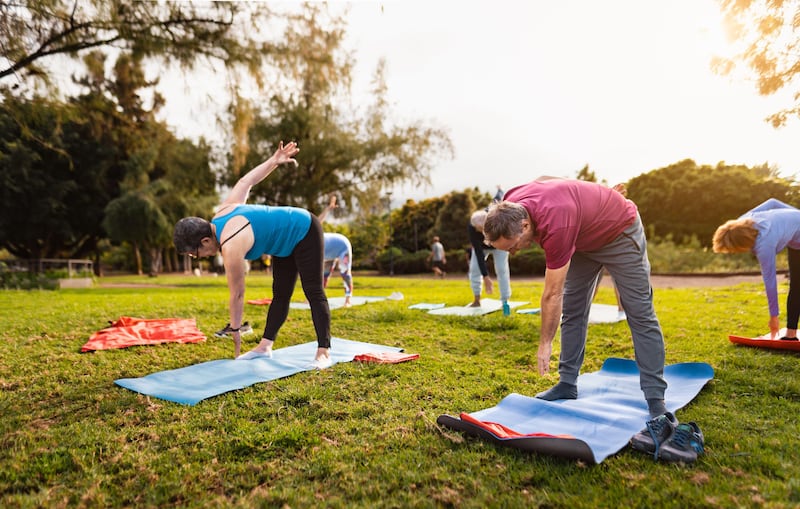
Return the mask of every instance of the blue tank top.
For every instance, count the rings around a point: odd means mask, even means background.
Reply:
[[[254,233],[254,244],[244,257],[249,260],[255,260],[266,254],[279,257],[286,257],[290,255],[296,246],[308,233],[311,223],[311,214],[305,209],[293,207],[277,207],[261,205],[239,205],[226,215],[211,220],[216,228],[216,234],[218,242],[222,241],[221,234],[228,220],[235,216],[243,216],[249,221]]]

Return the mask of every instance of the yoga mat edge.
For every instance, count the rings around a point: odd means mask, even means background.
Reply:
[[[528,437],[500,438],[487,430],[454,416],[444,414],[437,417],[437,423],[448,428],[463,432],[469,435],[485,439],[497,445],[510,446],[521,450],[570,459],[577,459],[592,464],[596,463],[594,455],[588,445],[584,441],[573,438],[543,437]]]
[[[750,338],[733,335],[729,335],[729,341],[734,344],[753,347],[779,350],[790,351],[800,351],[800,341],[791,341],[776,339],[770,339],[761,337],[755,338]]]

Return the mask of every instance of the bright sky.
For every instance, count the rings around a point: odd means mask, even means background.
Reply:
[[[716,75],[709,69],[712,55],[728,53],[723,37],[717,0],[426,0],[392,0],[381,2],[334,2],[336,8],[350,7],[348,41],[358,63],[355,76],[355,94],[364,94],[379,58],[386,58],[389,101],[401,121],[422,119],[448,130],[457,154],[453,161],[441,161],[432,174],[431,188],[395,190],[395,202],[436,196],[474,186],[493,194],[497,184],[506,189],[544,174],[573,177],[586,164],[610,185],[690,157],[700,164],[775,164],[786,177],[800,172],[800,120],[792,120],[787,128],[776,130],[764,121],[765,116],[791,104],[789,96],[759,97],[752,84]]]

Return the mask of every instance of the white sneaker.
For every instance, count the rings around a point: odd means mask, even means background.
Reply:
[[[240,360],[265,359],[272,359],[272,351],[264,352],[259,352],[250,350],[250,351],[245,353],[235,358],[235,360]]]
[[[318,359],[316,359],[310,363],[307,367],[310,369],[314,369],[321,370],[326,369],[332,366],[332,360],[330,356],[329,357],[325,357]]]

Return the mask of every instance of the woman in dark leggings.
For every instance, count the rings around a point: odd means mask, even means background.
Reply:
[[[713,251],[720,253],[735,253],[752,252],[760,262],[762,276],[765,286],[770,315],[769,325],[771,339],[797,340],[798,317],[800,319],[800,210],[775,199],[770,199],[736,219],[727,222],[716,229],[713,239]],[[779,310],[777,288],[776,255],[788,247],[789,276],[790,281],[786,313],[786,332],[780,336]]]
[[[311,366],[321,370],[330,366],[330,312],[322,283],[323,251],[323,235],[319,220],[305,209],[245,204],[251,187],[259,183],[281,164],[290,163],[297,164],[293,157],[299,150],[294,142],[284,146],[282,142],[271,158],[252,169],[237,182],[210,222],[198,217],[184,218],[175,225],[174,242],[179,252],[195,257],[212,256],[222,252],[229,291],[229,328],[234,340],[236,358],[245,360],[260,357],[271,357],[273,344],[287,316],[295,283],[299,274],[310,308],[319,346]],[[273,300],[269,310],[264,335],[256,348],[240,357],[241,333],[245,286],[245,260],[255,260],[266,254],[271,255],[273,260]]]

